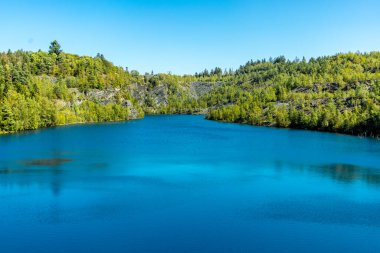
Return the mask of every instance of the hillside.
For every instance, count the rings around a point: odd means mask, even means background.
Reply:
[[[0,53],[0,133],[10,133],[52,126],[78,123],[126,120],[140,118],[147,114],[197,113],[206,114],[208,119],[257,125],[311,129],[361,135],[380,136],[380,52],[338,54],[334,56],[289,61],[283,57],[268,60],[250,61],[235,71],[223,71],[219,68],[190,75],[180,76],[168,74],[142,74],[115,66],[101,55],[95,57],[79,56],[62,52],[55,41],[51,46],[49,52],[27,52],[21,51]]]
[[[217,94],[224,94],[224,101],[221,106],[210,111],[207,118],[218,120],[258,125],[310,129],[370,136],[380,136],[380,53],[373,52],[368,54],[352,53],[319,58],[308,61],[304,60],[296,60],[291,62],[281,57],[268,61],[249,62],[237,71],[231,84],[225,87],[225,91]]]

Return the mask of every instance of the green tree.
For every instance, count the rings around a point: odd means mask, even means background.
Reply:
[[[0,122],[0,133],[1,131],[10,132],[14,132],[16,129],[16,122],[14,118],[14,115],[11,108],[9,104],[4,102],[1,109]]]
[[[62,51],[61,49],[61,45],[59,44],[57,40],[53,40],[55,41],[52,41],[49,47],[49,54],[56,54],[58,57]]]

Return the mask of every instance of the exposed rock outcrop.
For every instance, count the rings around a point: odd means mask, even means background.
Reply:
[[[115,104],[119,104],[125,107],[129,108],[130,114],[131,119],[140,118],[140,113],[138,108],[133,103],[131,100],[126,98],[125,91],[119,88],[109,88],[101,90],[99,89],[92,89],[82,92],[76,88],[69,88],[70,92],[72,93],[73,99],[70,103],[63,100],[57,100],[56,103],[62,107],[68,106],[79,105],[83,103],[84,101],[89,100],[98,103],[102,105]]]
[[[190,96],[192,96],[194,98],[198,98],[208,93],[215,88],[216,88],[222,85],[224,83],[220,82],[211,83],[209,82],[192,82],[190,86]]]

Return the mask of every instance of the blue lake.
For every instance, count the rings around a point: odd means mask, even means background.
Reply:
[[[380,141],[376,140],[342,135],[305,131],[277,129],[227,124],[204,120],[202,116],[149,116],[144,119],[122,123],[83,125],[45,129],[38,131],[0,137],[0,253],[111,252],[194,252],[199,253],[208,252],[292,252],[380,252]]]

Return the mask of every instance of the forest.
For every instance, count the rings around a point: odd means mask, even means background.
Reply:
[[[206,114],[206,119],[255,125],[316,130],[376,137],[380,136],[380,52],[360,53],[340,53],[335,55],[315,58],[289,60],[282,56],[263,60],[249,61],[235,70],[223,70],[218,67],[190,75],[157,74],[149,73],[141,74],[137,71],[116,66],[110,62],[100,53],[94,57],[76,55],[63,52],[58,42],[53,40],[47,52],[41,51],[35,52],[21,51],[0,53],[0,133],[12,133],[20,131],[60,125],[93,122],[117,121],[141,118],[146,114]]]
[[[374,52],[370,53],[358,53],[338,54],[334,56],[316,58],[290,61],[283,57],[255,62],[251,61],[239,68],[233,76],[229,75],[225,77],[227,85],[209,95],[208,99],[211,109],[207,117],[210,119],[256,125],[309,129],[369,136],[380,136],[380,82],[380,52]]]

